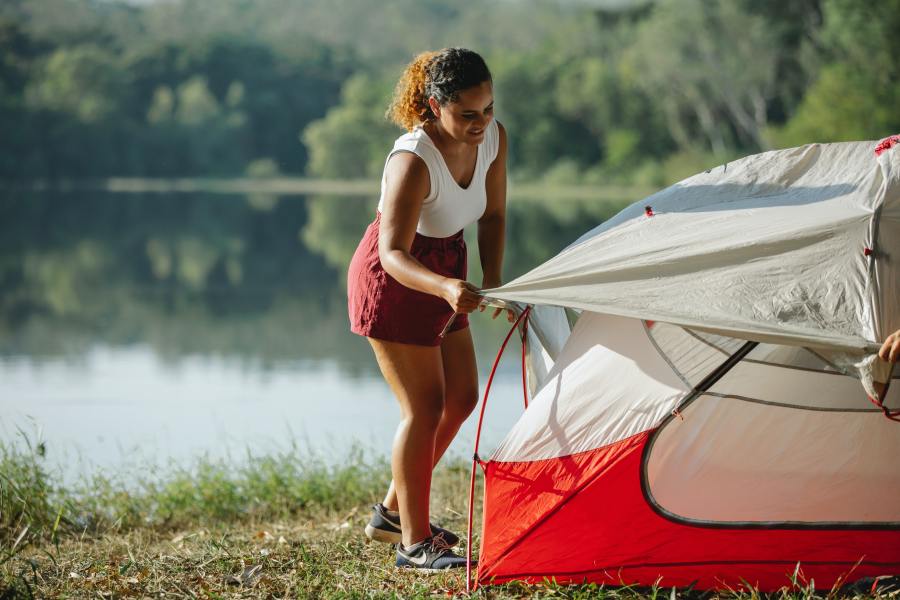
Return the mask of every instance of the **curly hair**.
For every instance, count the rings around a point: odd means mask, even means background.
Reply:
[[[433,97],[442,105],[457,101],[461,91],[478,85],[486,81],[492,81],[492,76],[482,57],[473,51],[461,48],[446,48],[439,51],[431,51],[418,54],[405,69],[395,88],[392,101],[386,113],[388,119],[409,131],[419,124],[436,119],[428,103],[428,98]]]

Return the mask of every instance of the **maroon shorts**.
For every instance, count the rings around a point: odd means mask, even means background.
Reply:
[[[352,331],[360,335],[387,341],[435,347],[441,343],[440,335],[454,313],[450,305],[442,298],[408,288],[389,275],[382,267],[378,253],[378,240],[380,217],[380,212],[368,227],[352,258],[348,273],[348,308]],[[410,251],[411,255],[430,270],[441,275],[465,280],[467,271],[467,254],[462,232],[446,238],[432,238],[416,233]],[[447,332],[463,329],[468,326],[468,315],[458,313]]]

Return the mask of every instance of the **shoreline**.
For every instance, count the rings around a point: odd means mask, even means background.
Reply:
[[[238,177],[220,178],[204,177],[161,179],[133,177],[110,177],[112,178],[41,180],[17,182],[11,181],[0,181],[0,191],[69,192],[98,191],[120,193],[207,193],[227,195],[258,194],[291,195],[320,194],[338,196],[378,196],[380,188],[379,180],[361,179],[340,180],[296,177],[258,178]],[[656,187],[613,185],[565,185],[509,181],[508,197],[515,200],[534,200],[550,198],[557,200],[584,200],[589,199],[608,200],[639,199],[658,191]]]

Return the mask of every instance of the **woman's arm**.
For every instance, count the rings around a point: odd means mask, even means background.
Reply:
[[[506,173],[507,137],[504,127],[497,121],[499,137],[498,154],[490,167],[486,177],[487,207],[478,222],[478,246],[483,274],[482,289],[502,286],[502,266],[505,242],[506,201],[507,179]],[[516,320],[513,311],[507,310],[507,317],[510,322]],[[491,318],[496,318],[503,310],[498,308],[494,312]]]
[[[422,205],[430,190],[430,181],[428,169],[422,159],[411,153],[403,152],[393,155],[386,167],[384,201],[379,232],[379,258],[385,271],[404,286],[443,298],[448,302],[455,312],[471,312],[476,308],[481,298],[473,286],[462,280],[445,277],[434,272],[424,266],[410,254]]]
[[[486,177],[487,207],[478,222],[478,243],[483,276],[482,288],[499,287],[502,283],[502,267],[505,239],[506,202],[507,180],[506,172],[507,138],[504,127],[498,122],[499,144],[498,154],[490,167]]]

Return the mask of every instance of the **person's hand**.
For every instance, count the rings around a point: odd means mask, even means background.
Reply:
[[[501,281],[484,280],[481,289],[493,289],[501,286]],[[505,309],[507,316],[507,320],[511,323],[515,321],[516,317],[515,313],[510,309]],[[496,319],[505,310],[502,308],[495,308],[491,318]],[[487,305],[483,303],[479,305],[479,311],[483,313]]]
[[[513,323],[516,319],[515,312],[511,309],[505,309],[497,307],[494,311],[491,317],[492,319],[496,319],[501,313],[505,311],[507,315],[508,322]],[[488,305],[483,303],[479,305],[479,309],[482,313]]]
[[[442,287],[441,293],[441,297],[446,300],[453,310],[457,313],[472,313],[478,306],[482,299],[478,289],[471,284],[463,280],[457,279],[447,279]]]
[[[900,330],[899,330],[888,336],[879,351],[880,358],[886,361],[896,363],[900,358]]]

